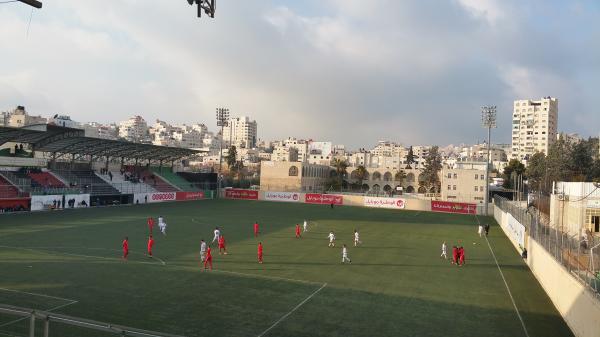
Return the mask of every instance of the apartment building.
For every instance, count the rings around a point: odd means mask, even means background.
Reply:
[[[525,162],[536,152],[541,152],[547,154],[550,146],[555,142],[557,133],[558,113],[558,99],[551,97],[545,97],[539,100],[518,100],[514,101],[512,116],[512,138],[511,159],[516,159]]]

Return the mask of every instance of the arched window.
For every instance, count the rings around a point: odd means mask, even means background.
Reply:
[[[291,166],[289,169],[289,176],[298,176],[298,168],[295,166]]]

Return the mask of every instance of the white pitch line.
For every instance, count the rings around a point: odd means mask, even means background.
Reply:
[[[284,315],[272,325],[256,337],[262,337],[281,322],[284,320],[304,304],[324,288],[327,284],[328,283],[324,283],[320,288],[315,291],[290,311]]]
[[[72,299],[55,296],[48,295],[23,291],[14,289],[2,288],[0,288],[0,291],[6,291],[11,292],[20,293],[28,295],[41,297],[54,299],[72,302],[77,302],[77,301]]]
[[[5,248],[23,250],[37,252],[69,256],[78,257],[91,258],[107,260],[114,261],[120,261],[120,258],[106,257],[89,255],[68,253],[51,250],[50,249],[63,249],[67,248],[82,249],[103,249],[101,248],[73,247],[47,247],[48,249],[43,249],[28,247],[20,247],[0,245],[0,248]],[[156,265],[157,263],[150,262],[136,261],[127,261],[131,263],[145,264]],[[159,258],[155,256],[153,258],[159,261],[162,265],[166,265],[166,262]],[[111,249],[107,249],[105,250],[114,251]]]
[[[229,274],[242,276],[246,277],[257,278],[269,279],[273,280],[286,281],[299,283],[310,284],[317,285],[315,284],[321,285],[322,283],[296,279],[286,278],[283,277],[269,276],[257,274],[244,273],[232,271],[222,270],[218,270],[214,269],[216,270],[212,270],[212,272]]]
[[[494,259],[501,276],[514,308],[517,315],[519,319],[526,336],[529,337],[528,331],[527,330],[523,319],[518,309],[516,304],[509,287],[501,269],[499,265],[496,257],[487,237],[486,235],[485,237],[486,241]]]

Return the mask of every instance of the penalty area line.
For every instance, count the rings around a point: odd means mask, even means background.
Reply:
[[[327,286],[327,283],[323,283],[321,287],[316,290],[310,295],[297,305],[291,310],[280,318],[273,324],[256,337],[262,337],[284,320],[308,301],[324,288]]]
[[[112,249],[94,248],[82,247],[47,247],[43,248],[35,247],[21,247],[0,245],[0,248],[14,249],[21,250],[43,253],[60,255],[77,257],[90,258],[113,261],[121,261],[121,258],[99,256],[69,253],[52,250],[50,249],[64,249],[68,248],[73,249],[91,249],[111,251],[119,251]],[[156,265],[158,264],[153,262],[135,261],[126,261],[132,263],[145,264]],[[166,265],[165,261],[153,255],[153,259],[157,260],[161,265]],[[142,253],[129,252],[134,254],[142,255]]]

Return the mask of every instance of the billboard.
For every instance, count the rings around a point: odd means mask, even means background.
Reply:
[[[299,202],[300,200],[300,194],[295,192],[265,192],[264,197],[264,199],[270,201],[291,202]]]
[[[401,198],[393,198],[377,197],[373,197],[366,196],[364,199],[364,206],[369,207],[381,208],[398,209],[404,209],[406,204],[405,200]]]
[[[254,200],[258,200],[259,196],[259,191],[254,190],[236,189],[226,189],[225,192],[225,198],[234,199]]]
[[[202,190],[197,192],[176,192],[176,200],[178,201],[199,200],[205,199],[205,194]]]
[[[343,197],[342,195],[320,194],[314,194],[309,193],[305,194],[305,203],[314,204],[326,204],[343,205]]]
[[[524,243],[525,233],[525,227],[519,222],[509,213],[507,213],[508,220],[507,223],[507,227],[505,231],[510,238],[518,243],[520,247],[525,247],[525,241]]]
[[[152,203],[170,201],[176,201],[176,192],[156,192],[154,193],[138,193],[134,194],[134,203]]]
[[[476,214],[476,210],[477,206],[476,204],[464,203],[453,202],[441,201],[437,201],[431,200],[431,210],[434,212],[446,212],[451,213],[472,214]]]
[[[33,195],[31,198],[31,210],[36,211],[60,208],[79,208],[86,207],[90,207],[90,194],[68,194],[64,195]],[[67,207],[63,204],[67,204]]]

